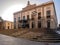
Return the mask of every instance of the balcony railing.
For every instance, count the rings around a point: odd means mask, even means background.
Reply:
[[[22,23],[23,22],[27,22],[31,20],[34,20],[34,18],[28,19],[30,18],[26,19],[20,20],[17,21]]]
[[[17,22],[28,22],[28,20],[20,20]]]
[[[23,22],[27,22],[27,20],[22,20]]]

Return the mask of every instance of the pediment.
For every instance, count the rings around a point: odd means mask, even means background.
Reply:
[[[22,11],[24,11],[32,9],[36,7],[36,4],[32,4],[34,5],[29,5],[22,9]]]

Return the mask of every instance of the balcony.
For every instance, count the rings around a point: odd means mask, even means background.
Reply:
[[[19,20],[18,22],[22,23],[23,22],[28,22],[28,20]]]

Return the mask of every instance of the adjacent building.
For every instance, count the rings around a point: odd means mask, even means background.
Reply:
[[[14,27],[15,29],[24,28],[47,28],[56,29],[57,27],[57,18],[56,13],[55,6],[53,1],[51,1],[38,5],[34,4],[30,4],[30,2],[29,0],[26,7],[25,7],[20,11],[14,13]]]
[[[8,21],[3,20],[0,16],[0,29],[14,29],[14,22]]]
[[[5,21],[3,22],[4,26],[3,25],[4,28],[2,29],[14,29],[14,23],[10,21]]]

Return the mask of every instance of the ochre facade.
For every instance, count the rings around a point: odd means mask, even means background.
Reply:
[[[47,28],[56,29],[57,27],[57,18],[55,8],[54,2],[52,1],[47,2],[40,5],[36,5],[36,4],[31,5],[29,1],[28,0],[27,6],[20,11],[19,12],[15,12],[14,15],[14,27],[15,29],[24,28]]]
[[[2,29],[14,29],[14,23],[10,21],[4,21],[3,23],[4,27],[3,25],[4,28]]]
[[[14,22],[8,21],[3,20],[0,16],[0,29],[14,29]]]

